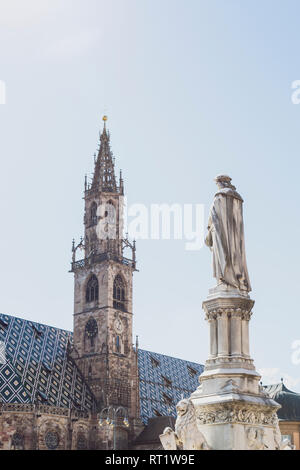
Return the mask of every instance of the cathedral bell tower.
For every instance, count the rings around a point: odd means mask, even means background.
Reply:
[[[84,226],[84,237],[77,246],[74,240],[72,248],[73,257],[71,270],[74,274],[74,330],[72,355],[98,401],[98,410],[106,406],[123,407],[128,411],[129,420],[137,419],[139,415],[137,353],[132,344],[132,292],[133,274],[136,269],[135,252],[135,242],[130,243],[128,239],[123,237],[123,209],[124,187],[121,173],[118,186],[116,182],[113,156],[110,147],[110,135],[106,128],[106,116],[103,117],[104,125],[100,140],[100,148],[96,159],[92,183],[85,182],[84,199],[85,203]],[[130,259],[124,256],[129,249]]]

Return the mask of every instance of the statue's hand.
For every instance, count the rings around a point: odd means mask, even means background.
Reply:
[[[213,243],[212,238],[211,231],[209,231],[205,239],[205,243],[208,247],[212,247]]]

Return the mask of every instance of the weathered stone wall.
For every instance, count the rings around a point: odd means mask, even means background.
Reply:
[[[114,446],[117,449],[130,447],[130,443],[142,429],[139,421],[130,419],[130,427],[124,427],[121,422],[115,429],[105,423],[100,427],[98,414],[90,415],[75,410],[71,411],[65,408],[58,408],[46,406],[11,404],[2,404],[0,414],[0,450],[111,450]]]
[[[78,445],[84,448],[91,448],[92,444],[90,434],[93,423],[93,420],[91,416],[81,417],[79,412],[70,412],[68,409],[43,406],[12,404],[7,405],[3,404],[1,407],[0,422],[0,442],[1,450],[48,450],[77,449]]]

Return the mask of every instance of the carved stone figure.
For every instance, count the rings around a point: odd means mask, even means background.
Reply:
[[[292,444],[288,438],[282,439],[282,437],[279,426],[279,421],[277,415],[276,416],[274,424],[275,425],[274,432],[274,438],[276,449],[277,450],[294,450],[295,446]]]
[[[213,274],[219,284],[225,284],[246,292],[251,291],[251,287],[247,268],[245,252],[243,212],[243,199],[237,192],[235,187],[231,183],[231,177],[222,175],[215,178],[219,190],[216,194],[210,212],[208,224],[208,233],[205,241],[213,253]]]
[[[178,449],[189,450],[208,450],[210,449],[203,435],[199,430],[197,426],[195,409],[191,399],[183,399],[176,405],[177,415],[177,419],[175,425],[175,432],[169,427],[165,428],[164,433],[159,436],[165,450],[174,450]]]
[[[166,450],[177,450],[177,437],[174,431],[169,427],[166,427],[164,431],[159,437],[162,444],[163,449]]]
[[[264,435],[265,433],[263,428],[262,427],[256,428],[252,427],[247,430],[247,440],[249,448],[249,449],[254,450],[263,450],[268,448],[264,441]]]

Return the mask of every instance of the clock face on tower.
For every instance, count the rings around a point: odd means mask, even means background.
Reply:
[[[94,318],[90,318],[87,323],[85,328],[86,334],[88,338],[95,338],[98,332],[98,328],[96,320]]]
[[[123,324],[120,318],[117,318],[114,323],[114,327],[116,332],[120,334],[122,333],[123,329]]]

